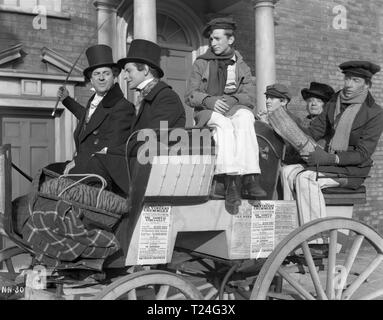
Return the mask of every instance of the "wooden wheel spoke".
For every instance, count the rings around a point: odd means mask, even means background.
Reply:
[[[131,300],[137,300],[137,298],[136,289],[132,289],[132,290],[128,292],[128,299]]]
[[[334,284],[334,277],[336,260],[337,242],[337,238],[338,234],[337,230],[331,230],[330,235],[329,253],[328,258],[327,283],[326,281],[326,292],[328,299],[334,299],[335,297]]]
[[[301,285],[287,272],[285,271],[283,267],[280,267],[277,273],[283,277],[298,293],[300,296],[308,300],[315,300],[315,298]]]
[[[213,298],[218,292],[218,290],[214,287],[212,287],[209,291],[204,297],[204,300],[209,300]]]
[[[320,300],[327,300],[327,297],[322,286],[320,282],[320,279],[312,256],[307,242],[306,241],[302,243],[302,249],[309,269],[310,275],[314,285],[315,289]]]
[[[351,297],[355,292],[362,284],[375,270],[383,260],[383,254],[378,254],[374,259],[362,273],[355,280],[344,292],[342,295],[342,299],[349,300]]]
[[[156,296],[156,299],[159,300],[164,300],[166,298],[169,291],[170,287],[169,285],[161,285],[160,289]]]
[[[335,290],[335,299],[339,300],[341,299],[344,286],[345,285],[349,274],[359,251],[362,243],[365,238],[364,236],[360,235],[358,235],[354,240],[349,252],[346,258],[344,265],[344,270],[345,270],[344,274],[340,274],[341,278],[337,283],[338,286]]]

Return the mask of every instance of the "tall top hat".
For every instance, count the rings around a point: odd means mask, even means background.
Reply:
[[[310,84],[310,88],[305,88],[301,90],[301,93],[304,100],[306,100],[311,97],[319,98],[325,102],[329,101],[331,97],[335,92],[333,88],[327,84],[315,82],[311,82]]]
[[[368,61],[348,61],[339,65],[339,68],[343,71],[341,72],[345,74],[349,74],[366,79],[371,79],[373,75],[381,70],[380,66],[376,64],[372,63]]]
[[[161,49],[156,43],[146,40],[140,39],[136,39],[132,41],[126,58],[123,58],[118,61],[118,65],[123,69],[127,63],[131,62],[142,63],[147,65],[155,69],[159,72],[159,76],[160,78],[164,76],[164,73],[160,66]]]
[[[108,45],[99,44],[88,48],[86,51],[86,55],[89,63],[89,67],[84,70],[83,73],[86,78],[90,79],[92,71],[98,68],[106,66],[118,70],[117,76],[120,73],[121,69],[113,60],[112,50]]]

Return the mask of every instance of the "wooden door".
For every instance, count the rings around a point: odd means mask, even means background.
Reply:
[[[27,174],[33,177],[39,169],[54,161],[55,157],[54,142],[55,137],[54,124],[54,120],[47,118],[32,118],[10,117],[3,117],[1,121],[2,144],[11,144],[11,150],[12,162]],[[12,199],[28,193],[31,185],[31,183],[17,172],[12,169]],[[14,267],[18,270],[29,265],[31,257],[27,254],[16,256],[13,260]],[[15,245],[8,239],[4,238],[2,242],[0,237],[0,247],[9,247]],[[0,264],[0,269],[3,267]]]
[[[27,174],[33,177],[39,169],[54,161],[54,142],[55,136],[53,119],[35,118],[2,117],[2,144],[11,144],[11,148],[12,162]],[[30,182],[13,169],[12,172],[12,199],[29,192]]]
[[[184,104],[186,115],[186,126],[193,126],[193,109],[188,106],[184,103],[184,97],[186,89],[188,77],[189,77],[192,65],[192,56],[191,51],[170,49],[162,48],[161,67],[164,71],[165,75],[163,79],[166,82],[175,90]]]

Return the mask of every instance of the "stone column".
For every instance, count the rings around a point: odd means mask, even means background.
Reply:
[[[134,0],[134,39],[143,39],[151,41],[157,43],[157,33],[156,10],[156,0]]]
[[[98,44],[104,44],[109,45],[113,50],[113,54],[116,50],[116,39],[117,33],[116,26],[117,12],[117,8],[120,3],[120,0],[103,0],[99,1],[94,1],[93,4],[96,7],[98,16],[97,15],[98,24],[97,22],[98,30]],[[114,58],[117,59],[116,55]]]
[[[264,93],[267,86],[276,82],[275,51],[274,23],[274,19],[273,15],[274,11],[274,4],[278,1],[274,0],[253,0],[255,15],[256,46],[255,50],[256,54],[256,86],[257,108],[257,113],[266,110],[266,101]]]

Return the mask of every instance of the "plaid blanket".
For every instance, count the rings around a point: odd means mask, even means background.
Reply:
[[[22,230],[23,239],[29,244],[36,254],[36,259],[47,266],[54,267],[65,265],[69,267],[74,266],[87,266],[93,269],[101,269],[104,259],[117,251],[120,247],[118,242],[113,233],[103,230],[95,228],[91,229],[87,229],[82,222],[82,209],[66,201],[62,200],[56,201],[39,197],[33,206],[28,220]]]

